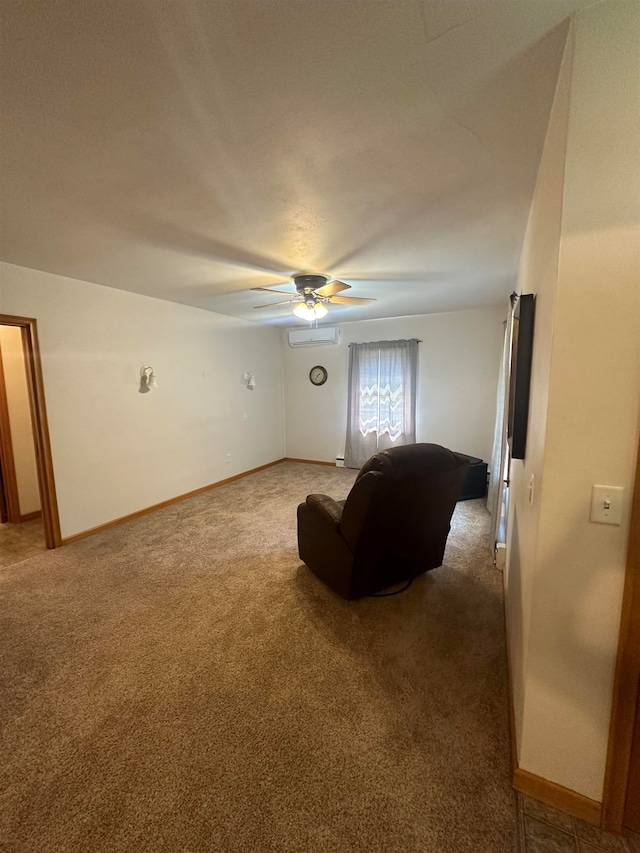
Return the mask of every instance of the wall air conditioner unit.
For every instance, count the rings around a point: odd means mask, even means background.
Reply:
[[[338,327],[320,327],[316,328],[289,330],[288,337],[289,346],[294,348],[297,347],[327,345],[334,345],[339,343],[340,333]]]

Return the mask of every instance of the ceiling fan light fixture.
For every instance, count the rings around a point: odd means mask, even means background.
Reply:
[[[318,301],[314,306],[315,319],[320,319],[324,317],[328,314],[328,310],[324,304]]]
[[[328,311],[326,307],[319,301],[307,306],[306,302],[301,302],[293,308],[293,312],[298,318],[311,322],[317,319],[320,319],[327,315]]]
[[[298,303],[293,309],[293,314],[302,319],[309,319],[308,315],[313,312],[307,307],[305,303]]]

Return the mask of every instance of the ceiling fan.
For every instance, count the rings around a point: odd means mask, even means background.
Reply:
[[[296,316],[309,321],[322,318],[328,313],[326,305],[332,303],[337,303],[351,305],[360,305],[375,302],[374,298],[352,297],[338,295],[352,286],[337,280],[330,280],[330,276],[323,274],[293,274],[292,279],[298,293],[294,295],[290,291],[276,290],[265,287],[252,288],[252,290],[287,295],[289,299],[257,306],[254,308],[265,308],[284,304],[297,303],[293,311]]]

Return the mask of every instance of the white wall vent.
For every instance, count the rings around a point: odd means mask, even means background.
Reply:
[[[319,328],[300,329],[290,330],[288,333],[288,342],[291,347],[296,347],[326,345],[338,344],[340,335],[338,327],[317,327]]]

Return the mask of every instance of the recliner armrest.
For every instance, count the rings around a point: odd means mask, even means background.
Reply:
[[[306,497],[306,502],[311,508],[333,524],[338,529],[342,516],[343,506],[332,498],[326,495],[318,494],[313,494]]]

